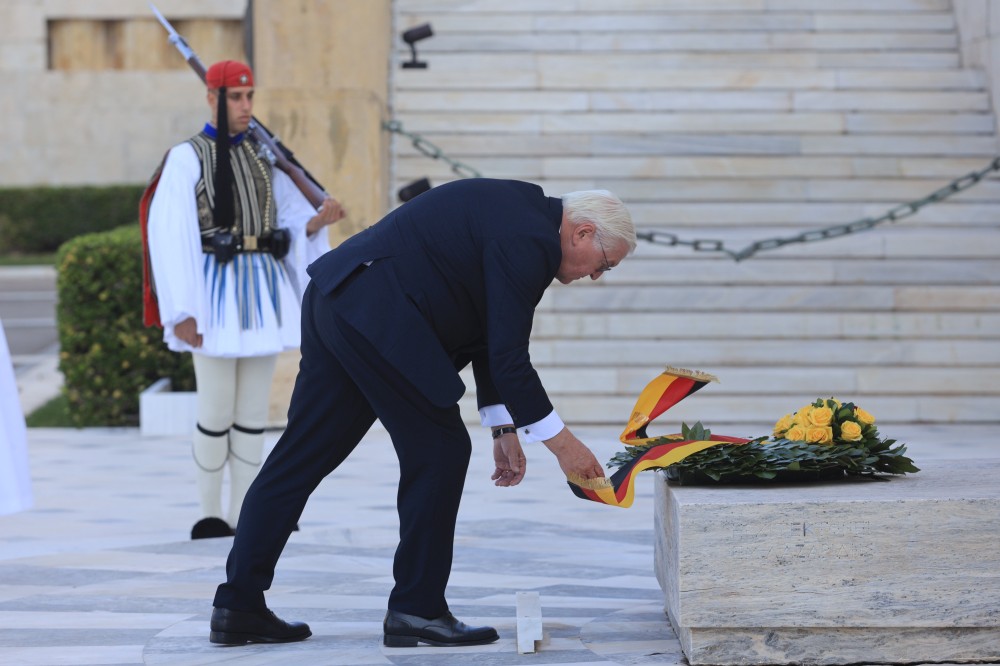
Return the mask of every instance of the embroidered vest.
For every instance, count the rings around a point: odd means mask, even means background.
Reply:
[[[256,155],[255,146],[248,137],[239,143],[231,146],[230,152],[233,175],[234,195],[234,226],[230,230],[234,235],[249,236],[267,236],[275,226],[276,212],[272,187],[272,166]],[[200,231],[204,250],[210,251],[209,241],[220,228],[215,225],[212,213],[215,201],[214,178],[216,159],[215,139],[202,131],[188,141],[195,151],[201,164],[201,174],[195,190]]]

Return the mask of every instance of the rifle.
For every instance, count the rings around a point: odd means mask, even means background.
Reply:
[[[260,156],[268,161],[272,166],[276,166],[286,173],[306,198],[318,210],[325,199],[329,196],[321,185],[298,162],[291,151],[256,118],[252,117],[248,130],[260,147]],[[198,56],[182,37],[152,3],[149,3],[153,13],[169,34],[168,41],[175,46],[201,80],[206,82],[206,68]]]

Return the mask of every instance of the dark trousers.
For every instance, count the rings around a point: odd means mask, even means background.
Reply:
[[[328,296],[309,286],[303,304],[301,362],[290,405],[286,429],[247,493],[227,566],[227,582],[219,586],[213,606],[239,610],[253,610],[265,607],[264,592],[271,586],[277,561],[311,493],[353,450],[378,417],[390,435],[401,467],[397,504],[400,523],[400,539],[393,565],[395,584],[387,603],[391,610],[433,618],[446,612],[445,590],[451,569],[455,524],[472,445],[457,405],[443,409],[431,403],[377,353],[369,342],[336,314],[341,307],[388,307],[364,292],[365,270],[348,282]]]

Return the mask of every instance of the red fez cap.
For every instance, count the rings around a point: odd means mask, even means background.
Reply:
[[[249,67],[243,63],[231,60],[225,60],[212,65],[206,72],[206,84],[208,88],[215,89],[226,87],[232,87],[253,86],[253,74]]]

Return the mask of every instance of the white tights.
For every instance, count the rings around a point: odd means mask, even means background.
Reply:
[[[222,518],[222,485],[224,469],[228,461],[230,479],[229,526],[236,527],[244,497],[260,466],[262,457],[270,388],[276,363],[276,355],[240,358],[217,358],[194,353],[193,358],[197,386],[198,422],[193,441],[193,451],[203,516]]]

